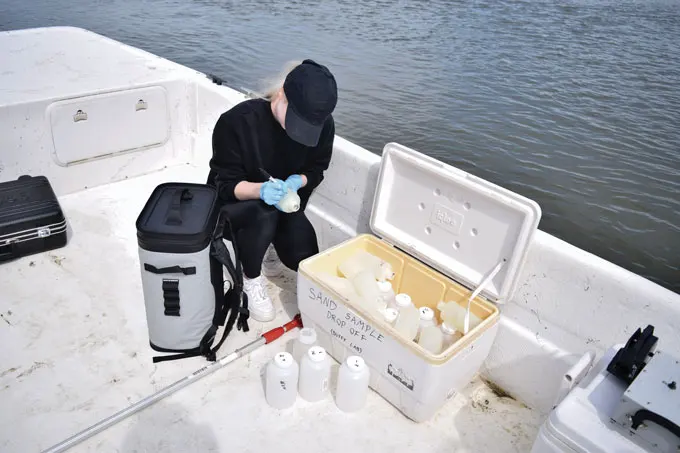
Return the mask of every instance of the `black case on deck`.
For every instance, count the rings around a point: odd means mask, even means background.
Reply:
[[[47,178],[43,176],[21,176],[15,181],[0,182],[0,263],[26,256],[63,247],[67,244],[66,220],[53,190]]]

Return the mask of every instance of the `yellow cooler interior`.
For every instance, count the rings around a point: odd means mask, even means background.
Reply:
[[[340,245],[323,252],[301,263],[300,268],[301,272],[354,311],[385,331],[390,332],[406,346],[417,349],[418,353],[436,362],[447,359],[495,321],[499,313],[498,307],[478,296],[471,303],[471,312],[482,320],[481,324],[440,354],[435,356],[419,346],[416,342],[405,340],[386,322],[367,313],[347,299],[343,298],[321,282],[317,276],[323,272],[335,276],[342,277],[338,270],[338,265],[359,251],[363,250],[376,256],[389,263],[395,272],[395,277],[391,282],[395,293],[407,293],[416,307],[426,306],[433,309],[437,317],[437,323],[441,323],[437,304],[442,301],[447,302],[454,301],[465,308],[471,291],[453,280],[441,274],[410,256],[370,234],[364,234],[347,241]]]

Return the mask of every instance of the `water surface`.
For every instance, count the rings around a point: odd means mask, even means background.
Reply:
[[[277,72],[286,61],[310,57],[327,64],[337,76],[341,93],[336,115],[337,133],[378,154],[388,141],[399,142],[536,200],[543,209],[541,229],[680,293],[680,1],[528,1],[506,0],[468,1],[421,0],[387,1],[318,0],[314,1],[122,0],[92,1],[0,0],[0,30],[55,25],[71,25],[84,27],[205,72],[218,74],[235,87],[258,88],[260,81]]]

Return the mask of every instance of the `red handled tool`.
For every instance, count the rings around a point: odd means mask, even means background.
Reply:
[[[285,333],[297,327],[302,327],[301,314],[297,314],[290,322],[266,332],[250,343],[181,379],[172,384],[105,419],[44,451],[43,453],[53,453],[62,452],[106,429],[135,413],[170,395],[193,382],[218,370],[237,359],[279,338]]]

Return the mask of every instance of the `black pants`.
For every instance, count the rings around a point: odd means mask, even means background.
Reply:
[[[268,245],[273,244],[282,263],[290,269],[297,271],[299,263],[303,260],[319,252],[315,230],[303,210],[287,214],[265,204],[260,199],[227,203],[222,208],[227,210],[235,237],[234,243],[238,250],[244,273],[247,278],[254,278],[260,275],[261,267]]]

